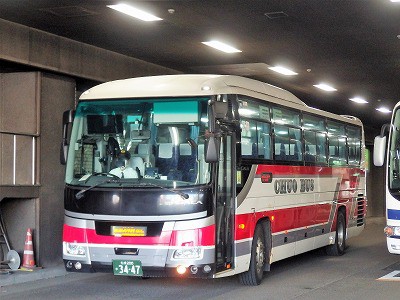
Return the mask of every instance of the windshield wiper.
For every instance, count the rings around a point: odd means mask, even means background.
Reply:
[[[91,177],[92,178],[94,176],[109,176],[114,178],[115,179],[119,179],[121,178],[116,175],[110,173],[104,172],[96,172],[91,174],[85,179],[84,183],[87,183]]]
[[[138,185],[141,186],[152,186],[160,188],[179,195],[184,199],[188,199],[189,197],[189,195],[180,191],[173,189],[172,189],[155,184],[147,182],[148,183],[142,183]]]
[[[118,181],[117,179],[110,179],[103,181],[97,183],[82,190],[75,194],[75,198],[78,200],[82,198],[84,195],[84,193],[92,189],[105,183],[119,183],[121,182],[118,177]]]

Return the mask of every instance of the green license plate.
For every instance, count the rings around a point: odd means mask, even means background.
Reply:
[[[137,260],[113,260],[113,271],[114,275],[135,276],[143,276],[142,265],[141,261]]]

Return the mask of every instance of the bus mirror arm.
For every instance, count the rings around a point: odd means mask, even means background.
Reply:
[[[214,133],[208,133],[207,135],[205,149],[205,160],[207,163],[211,163],[218,162],[219,160],[219,155],[220,141],[219,136]]]
[[[68,125],[73,123],[74,115],[75,111],[73,110],[68,110],[63,113],[63,121],[62,136],[62,140],[60,150],[60,163],[65,166],[67,155],[69,142],[68,144]]]
[[[382,137],[386,136],[387,132],[388,134],[390,130],[390,127],[391,125],[387,123],[388,124],[384,124],[382,125],[379,137],[381,137],[382,139]]]

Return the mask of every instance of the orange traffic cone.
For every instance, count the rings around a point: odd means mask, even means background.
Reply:
[[[33,247],[32,236],[32,232],[31,228],[28,228],[27,230],[25,244],[23,255],[23,267],[26,268],[34,268],[35,266],[34,254]]]

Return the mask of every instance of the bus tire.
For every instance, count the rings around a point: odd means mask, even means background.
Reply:
[[[346,226],[345,213],[341,210],[338,211],[335,239],[335,243],[326,247],[326,253],[331,256],[340,256],[344,254],[345,253],[346,241]]]
[[[249,270],[243,273],[239,274],[240,282],[244,285],[255,286],[260,284],[262,280],[265,266],[266,258],[266,247],[264,230],[259,223],[256,227],[252,243],[250,263]]]

